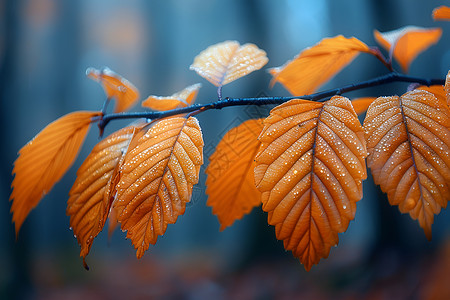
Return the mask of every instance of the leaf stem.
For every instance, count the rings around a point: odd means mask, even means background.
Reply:
[[[111,99],[110,97],[107,97],[104,102],[103,105],[103,106],[101,111],[104,116],[106,113],[107,108],[109,103]]]
[[[378,47],[371,47],[370,50],[371,53],[384,64],[384,65],[390,72],[394,72],[394,70],[392,64],[392,58],[389,59],[389,62],[383,55]]]
[[[217,90],[218,98],[219,101],[223,100],[222,99],[222,85],[220,85]]]
[[[395,82],[402,82],[417,83],[423,85],[444,85],[444,79],[427,79],[409,76],[395,72],[391,73],[358,83],[348,85],[343,87],[320,92],[308,95],[283,97],[267,97],[245,98],[231,98],[227,97],[218,101],[205,104],[196,104],[186,107],[160,112],[156,111],[148,112],[136,112],[120,113],[106,114],[99,122],[98,127],[102,131],[111,120],[120,119],[134,119],[138,118],[157,119],[180,114],[184,114],[194,112],[196,114],[212,109],[221,109],[225,107],[249,105],[258,105],[256,106],[275,104],[280,104],[290,100],[298,98],[315,101],[323,101],[335,95],[340,95],[348,92]]]

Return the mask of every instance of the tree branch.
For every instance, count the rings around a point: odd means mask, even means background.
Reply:
[[[445,85],[444,79],[426,79],[400,74],[392,71],[391,73],[365,81],[355,84],[348,85],[343,87],[320,92],[308,95],[283,97],[267,97],[245,98],[226,98],[222,101],[218,101],[206,104],[195,104],[191,106],[160,112],[135,112],[111,114],[106,114],[99,122],[98,126],[101,132],[111,120],[120,119],[134,119],[138,118],[157,119],[175,115],[195,112],[195,114],[212,109],[221,109],[225,107],[249,105],[259,105],[280,104],[290,100],[299,98],[307,100],[318,101],[323,101],[335,95],[340,95],[348,92],[395,82],[402,82],[417,83],[423,85]]]

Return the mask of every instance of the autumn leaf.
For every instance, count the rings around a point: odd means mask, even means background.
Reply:
[[[421,86],[417,87],[418,90],[422,90],[427,91],[431,93],[442,101],[446,102],[446,93],[443,85],[433,85],[431,86]]]
[[[94,112],[78,111],[66,115],[49,124],[19,151],[19,155],[14,164],[13,173],[15,176],[11,186],[13,190],[9,200],[12,201],[11,211],[13,215],[12,219],[15,224],[15,230],[17,235],[22,224],[29,213],[39,202],[44,195],[50,191],[55,183],[61,179],[61,178],[71,166],[76,158],[87,133],[93,118],[100,115],[100,112]]]
[[[118,220],[117,219],[117,209],[113,207],[111,207],[110,213],[108,219],[108,239],[110,240],[115,230],[119,224]]]
[[[147,127],[148,123],[147,123],[137,125],[132,137],[125,152],[123,153],[115,167],[112,173],[111,178],[108,183],[106,188],[105,195],[110,200],[111,204],[110,211],[108,217],[108,239],[111,239],[113,233],[119,224],[117,217],[117,209],[114,205],[114,201],[116,201],[117,190],[117,186],[119,182],[121,173],[120,172],[124,162],[126,152],[130,149],[137,147],[137,142],[146,132],[145,128]]]
[[[369,106],[376,98],[374,97],[360,97],[362,98],[357,98],[352,100],[351,102],[354,109],[357,115],[364,114],[362,113],[366,112]]]
[[[431,227],[434,219],[434,215],[440,212],[441,207],[445,208],[450,196],[450,113],[444,100],[436,97],[427,91],[419,90],[413,90],[401,96],[383,97],[378,98],[368,109],[364,123],[369,153],[367,163],[371,170],[375,181],[387,195],[391,205],[398,205],[401,213],[409,213],[414,220],[418,219],[420,225],[424,230],[427,238],[431,240]]]
[[[104,89],[108,99],[116,98],[116,105],[114,111],[116,113],[122,112],[126,111],[135,105],[139,97],[139,93],[136,87],[130,82],[124,78],[108,68],[103,68],[102,70],[98,70],[93,68],[88,68],[86,71],[86,75],[90,78],[98,82],[102,85]]]
[[[254,71],[262,68],[268,61],[265,51],[260,49],[254,44],[245,44],[241,46],[237,41],[227,41],[210,46],[196,56],[193,63],[190,67],[190,69],[195,71],[200,75],[218,87],[225,85]]]
[[[133,149],[137,147],[140,140],[145,134],[147,130],[146,129],[149,125],[149,123],[140,123],[133,126],[137,127],[136,128],[130,141],[128,145],[127,150],[120,158],[114,169],[110,180],[107,185],[106,192],[107,197],[113,202],[117,199],[116,194],[117,196],[117,186],[120,180],[121,170],[123,166],[126,155],[125,154],[129,149]],[[112,214],[110,212],[110,227],[109,231],[113,231],[116,224],[113,223],[118,220],[111,219],[111,215],[117,214],[117,211]],[[115,211],[117,209],[112,204],[111,211]]]
[[[268,223],[275,226],[277,239],[283,240],[285,249],[293,252],[308,270],[322,258],[327,258],[330,248],[338,243],[338,233],[344,232],[355,215],[357,202],[362,198],[362,182],[366,177],[365,161],[366,151],[363,129],[349,99],[340,96],[336,96],[324,103],[295,99],[274,108],[264,123],[264,128],[260,136],[261,146],[256,157],[255,180],[257,188],[262,194],[263,211],[268,212]]]
[[[162,111],[171,110],[180,107],[186,107],[192,105],[195,101],[195,99],[202,84],[195,84],[188,87],[183,90],[172,95],[168,97],[153,96],[149,96],[146,100],[142,102],[142,106],[148,108],[155,110]]]
[[[128,126],[112,134],[97,144],[83,163],[77,172],[77,178],[69,194],[68,206],[66,212],[70,217],[70,225],[81,247],[80,255],[84,259],[89,252],[94,238],[102,231],[110,210],[111,204],[111,200],[108,194],[108,184],[111,180],[112,175],[120,159],[125,152],[136,128],[135,126]]]
[[[304,95],[313,93],[316,89],[329,80],[339,72],[346,66],[361,52],[372,53],[367,45],[354,37],[348,39],[340,35],[332,38],[325,38],[315,45],[302,51],[297,57],[280,67],[269,69],[270,74],[273,76],[272,85],[276,82],[280,82],[292,95]]]
[[[390,52],[390,58],[394,57],[398,62],[404,71],[407,72],[411,63],[419,54],[427,49],[432,45],[438,42],[442,34],[442,29],[438,28],[425,28],[413,26],[407,26],[388,32],[382,33],[376,30],[374,32],[375,40],[385,49]]]
[[[212,207],[213,214],[217,215],[221,226],[220,230],[224,230],[227,226],[231,226],[235,220],[241,219],[244,215],[250,212],[253,208],[261,203],[260,197],[260,193],[255,186],[253,168],[254,170],[254,159],[260,144],[257,138],[263,128],[262,119],[251,119],[228,131],[217,146],[215,152],[211,155],[209,164],[205,172],[207,174],[206,187],[206,193],[208,197],[207,205]]]
[[[164,234],[168,224],[175,223],[179,215],[184,214],[186,203],[190,201],[193,185],[198,182],[200,167],[203,163],[203,143],[202,134],[197,119],[193,118],[171,117],[150,124],[148,130],[135,141],[131,141],[129,148],[120,171],[120,178],[117,188],[117,194],[114,206],[117,210],[117,218],[121,225],[121,229],[127,231],[127,238],[130,238],[137,251],[136,255],[139,259],[149,247],[149,244],[155,244],[158,236]],[[130,147],[134,143],[136,147]]]
[[[442,20],[449,21],[450,19],[450,7],[445,6],[441,6],[439,7],[434,9],[433,12],[433,19],[436,20]]]

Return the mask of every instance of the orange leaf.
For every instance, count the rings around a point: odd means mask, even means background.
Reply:
[[[103,87],[108,98],[109,99],[115,98],[116,100],[115,113],[123,112],[131,108],[137,101],[139,97],[139,93],[136,87],[126,79],[107,68],[99,70],[92,68],[88,68],[86,71],[87,76],[92,79],[100,83]]]
[[[108,222],[108,239],[110,240],[115,230],[119,224],[118,220],[117,219],[117,209],[116,209],[113,207],[112,207],[109,215]]]
[[[100,112],[90,112],[78,111],[66,115],[49,124],[19,151],[19,155],[14,164],[13,173],[15,176],[11,186],[13,190],[9,200],[12,201],[11,211],[13,215],[12,219],[15,224],[16,233],[17,235],[22,224],[29,213],[39,202],[44,195],[50,191],[53,186],[66,172],[70,167],[76,158],[87,133],[93,117],[100,115]]]
[[[227,226],[231,226],[235,220],[240,219],[246,214],[250,212],[253,208],[261,203],[260,194],[255,186],[253,168],[254,170],[254,159],[260,144],[257,138],[263,127],[262,119],[249,120],[228,131],[217,146],[215,152],[211,155],[209,164],[206,170],[207,178],[206,182],[208,199],[207,205],[212,207],[213,212],[218,218],[221,225],[221,230],[224,230]]]
[[[354,109],[355,111],[358,115],[363,114],[367,110],[369,106],[376,98],[374,97],[360,97],[362,98],[358,98],[351,101]]]
[[[135,130],[136,126],[128,126],[112,134],[97,144],[83,163],[77,172],[77,178],[69,194],[68,206],[66,212],[70,217],[70,224],[81,248],[80,256],[84,259],[89,252],[94,238],[100,233],[103,228],[110,210],[111,205],[111,201],[107,192],[108,184],[111,179],[114,170],[123,154],[126,150]]]
[[[144,101],[142,102],[142,106],[148,108],[155,110],[162,111],[171,110],[180,107],[184,107],[192,105],[195,101],[195,99],[202,84],[195,84],[188,87],[183,90],[172,95],[168,97],[150,96]]]
[[[394,57],[398,62],[404,71],[407,72],[411,63],[419,54],[427,49],[432,45],[438,42],[442,34],[442,30],[439,28],[426,28],[411,26],[407,26],[393,31],[382,33],[376,30],[374,32],[375,40],[385,49],[390,52],[390,57]]]
[[[439,214],[441,207],[446,207],[450,194],[450,113],[444,100],[436,97],[427,91],[413,90],[400,97],[396,96],[378,98],[369,108],[364,123],[369,153],[367,163],[371,170],[375,181],[387,195],[391,205],[398,205],[401,213],[409,213],[413,219],[418,219],[420,225],[424,230],[427,238],[431,239],[431,227],[435,214]]]
[[[193,70],[216,86],[220,87],[263,67],[268,61],[266,54],[266,52],[260,49],[254,44],[245,44],[241,46],[237,41],[227,41],[210,46],[196,56],[193,63],[189,68]]]
[[[296,57],[292,61],[288,61],[285,65],[275,68],[269,69],[270,74],[273,76],[272,85],[278,81],[293,95],[304,95],[312,93],[319,87],[334,76],[346,66],[361,52],[372,53],[367,45],[355,38],[346,38],[340,35],[332,38],[325,38],[313,47],[305,49]]]
[[[136,255],[139,259],[148,248],[150,244],[155,244],[158,236],[164,234],[168,224],[175,223],[179,215],[184,214],[186,203],[190,201],[193,187],[198,181],[200,167],[203,163],[203,143],[202,134],[197,119],[193,118],[171,117],[151,124],[149,129],[143,135],[139,135],[134,147],[130,146],[120,170],[120,178],[117,188],[117,194],[114,206],[117,210],[117,218],[121,225],[122,230],[127,230],[127,238],[130,238],[137,251]]]
[[[117,192],[117,186],[119,182],[121,173],[121,169],[123,165],[126,155],[122,155],[115,168],[111,176],[111,180],[109,181],[107,186],[106,193],[107,197],[113,202],[118,198],[116,198]],[[146,132],[146,129],[149,123],[145,123],[143,124],[137,125],[133,135],[128,145],[127,149],[133,149],[138,146],[138,142]],[[116,220],[112,220],[110,226],[114,227],[114,221]],[[116,210],[113,206],[110,210]],[[109,229],[113,231],[114,228]]]
[[[336,96],[325,103],[294,99],[273,109],[268,117],[264,122],[265,126],[260,136],[261,146],[256,158],[255,179],[257,187],[262,193],[263,210],[268,212],[268,223],[275,226],[276,235],[279,240],[283,240],[285,249],[292,251],[294,256],[299,258],[307,270],[321,259],[327,257],[331,247],[338,243],[338,233],[344,232],[355,215],[357,202],[362,198],[362,180],[366,178],[365,158],[367,154],[365,144],[363,129],[349,100],[340,96]]]
[[[420,86],[416,89],[427,91],[431,93],[442,101],[446,102],[446,93],[443,85],[433,85],[431,86]]]
[[[137,125],[135,130],[126,150],[119,160],[115,167],[110,179],[108,183],[106,188],[105,195],[110,201],[110,210],[108,218],[109,222],[108,229],[108,239],[111,239],[113,233],[117,226],[119,222],[117,218],[117,208],[113,206],[116,199],[117,191],[117,186],[119,182],[120,178],[120,171],[123,165],[124,161],[126,155],[125,154],[129,149],[133,149],[137,146],[137,142],[145,133],[145,129],[148,124],[143,124],[141,125]]]
[[[446,21],[450,20],[450,7],[445,6],[441,6],[439,7],[434,9],[433,12],[433,19],[436,20],[446,20]]]

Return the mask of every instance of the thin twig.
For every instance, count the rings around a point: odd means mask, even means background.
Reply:
[[[249,105],[257,105],[257,106],[273,104],[280,104],[290,100],[298,98],[315,101],[323,101],[335,95],[340,95],[348,92],[395,82],[407,82],[430,86],[431,85],[442,85],[446,82],[440,79],[426,79],[400,74],[392,71],[391,73],[365,81],[355,84],[348,85],[343,87],[320,92],[308,95],[284,97],[267,97],[245,98],[226,98],[220,101],[213,102],[206,104],[195,104],[191,106],[160,112],[139,112],[108,114],[103,116],[98,125],[102,131],[111,120],[120,119],[134,119],[138,118],[157,119],[180,114],[190,113],[196,111],[196,114],[212,109],[221,109],[225,107]]]

